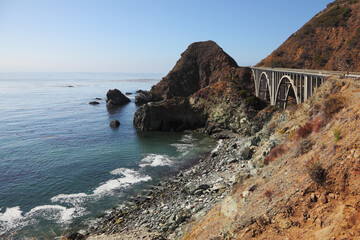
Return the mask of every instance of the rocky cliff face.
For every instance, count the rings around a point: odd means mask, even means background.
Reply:
[[[214,41],[208,41],[204,42],[197,42],[190,45],[178,61],[173,69],[156,85],[149,92],[138,97],[138,103],[151,101],[156,103],[149,103],[139,108],[134,117],[134,124],[138,129],[145,130],[179,130],[192,129],[206,126],[206,130],[210,133],[220,132],[225,129],[229,129],[233,131],[238,131],[241,125],[246,126],[246,130],[240,130],[246,132],[250,132],[251,128],[249,124],[250,118],[254,116],[258,110],[264,108],[265,104],[252,95],[254,87],[250,68],[239,68],[235,61],[227,54]]]
[[[294,68],[315,69],[322,69],[342,71],[360,71],[360,63],[359,59],[360,53],[360,2],[356,0],[338,0],[328,4],[327,8],[314,17],[299,30],[288,38],[282,45],[266,58],[256,66]]]
[[[235,60],[226,53],[213,41],[207,41],[205,42],[197,42],[190,45],[185,52],[181,54],[181,57],[171,71],[157,84],[150,91],[157,96],[166,99],[178,96],[186,97],[196,92],[201,89],[210,85],[216,82],[224,80],[224,78],[229,78],[233,76],[237,76],[242,78],[244,73],[243,69],[239,68]]]

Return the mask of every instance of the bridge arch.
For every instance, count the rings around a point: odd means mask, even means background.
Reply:
[[[272,96],[270,88],[270,79],[267,73],[266,72],[262,72],[259,79],[260,79],[259,83],[259,87],[258,91],[259,95],[260,98],[268,101],[271,102]]]
[[[284,109],[286,108],[288,101],[288,97],[291,96],[295,98],[297,104],[300,104],[301,102],[297,92],[297,88],[296,87],[293,79],[288,75],[283,75],[285,76],[282,76],[277,87],[275,97],[275,105],[278,105]]]

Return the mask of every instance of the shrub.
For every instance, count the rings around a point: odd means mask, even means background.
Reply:
[[[268,189],[268,191],[267,189],[264,193],[264,196],[268,198],[269,202],[273,201],[272,200],[272,195],[273,195],[272,191]]]
[[[333,134],[335,139],[335,142],[337,142],[342,138],[341,134],[341,130],[338,128],[337,128],[333,130]]]
[[[322,185],[325,182],[327,173],[326,174],[326,170],[322,167],[322,165],[316,162],[312,162],[308,168],[308,173],[312,180],[318,184]]]
[[[249,96],[247,95],[249,95],[247,90],[242,89],[238,91],[240,92],[239,93],[240,97],[245,98]]]
[[[338,96],[332,96],[324,100],[323,106],[322,109],[324,113],[324,114],[327,118],[331,118],[334,114],[338,113],[345,105],[345,100],[342,96],[336,95]]]
[[[312,147],[314,143],[311,141],[307,139],[305,139],[301,141],[298,145],[295,151],[295,155],[298,156],[302,155],[306,153],[310,150],[311,150]]]
[[[348,40],[346,44],[350,47],[352,48],[357,47],[359,47],[360,45],[360,27],[355,31],[355,35],[349,40]]]
[[[280,145],[271,149],[269,154],[264,160],[264,164],[266,164],[266,165],[275,160],[278,156],[282,155],[285,151],[285,150],[282,145]]]
[[[336,27],[343,24],[351,15],[351,10],[350,8],[346,6],[341,7],[338,5],[336,5],[329,10],[315,19],[315,23],[320,26],[325,27]]]
[[[323,57],[322,53],[319,53],[315,54],[315,55],[313,59],[315,63],[323,67],[324,66],[325,66],[328,61],[327,59]]]
[[[322,117],[323,116],[317,116],[312,122],[312,130],[315,132],[319,132],[319,131],[324,125],[324,121]]]
[[[308,122],[306,124],[300,127],[297,131],[298,136],[302,138],[304,138],[311,134],[313,129],[312,123]]]

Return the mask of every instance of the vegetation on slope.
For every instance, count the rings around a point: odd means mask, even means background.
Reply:
[[[318,14],[295,33],[288,38],[282,45],[266,58],[260,62],[257,66],[294,68],[319,69],[323,69],[343,71],[360,71],[360,64],[359,60],[360,50],[360,2],[356,0],[338,0],[328,4],[327,8]]]

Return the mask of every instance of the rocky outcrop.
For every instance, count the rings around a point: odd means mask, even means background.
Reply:
[[[185,52],[181,54],[181,58],[177,62],[173,69],[156,85],[152,87],[151,92],[158,98],[168,99],[177,96],[186,97],[198,91],[199,90],[219,81],[233,79],[247,79],[246,84],[250,88],[253,83],[250,79],[252,74],[244,70],[244,68],[239,68],[236,62],[213,41],[207,41],[205,42],[197,42],[190,45]]]
[[[173,69],[157,85],[153,86],[149,92],[141,91],[136,98],[136,103],[141,104],[148,103],[139,108],[134,117],[134,125],[141,130],[181,131],[187,129],[192,129],[202,127],[206,127],[206,131],[211,134],[227,130],[249,134],[251,130],[250,122],[252,117],[256,115],[257,111],[265,107],[265,103],[261,101],[252,94],[254,87],[251,73],[251,69],[238,67],[235,61],[227,54],[213,41],[206,42],[199,42],[191,44],[178,61]]]
[[[205,124],[205,118],[202,113],[191,108],[188,99],[184,98],[177,97],[165,102],[149,103],[139,108],[134,117],[134,124],[136,128],[145,131],[182,131],[188,129],[195,129],[201,127]]]
[[[130,102],[130,99],[128,98],[117,89],[113,89],[108,91],[106,97],[106,104],[108,108],[115,108],[126,104]]]
[[[153,95],[150,91],[146,91],[140,90],[138,92],[137,90],[137,95],[135,97],[135,104],[140,105],[153,101],[154,101]]]

